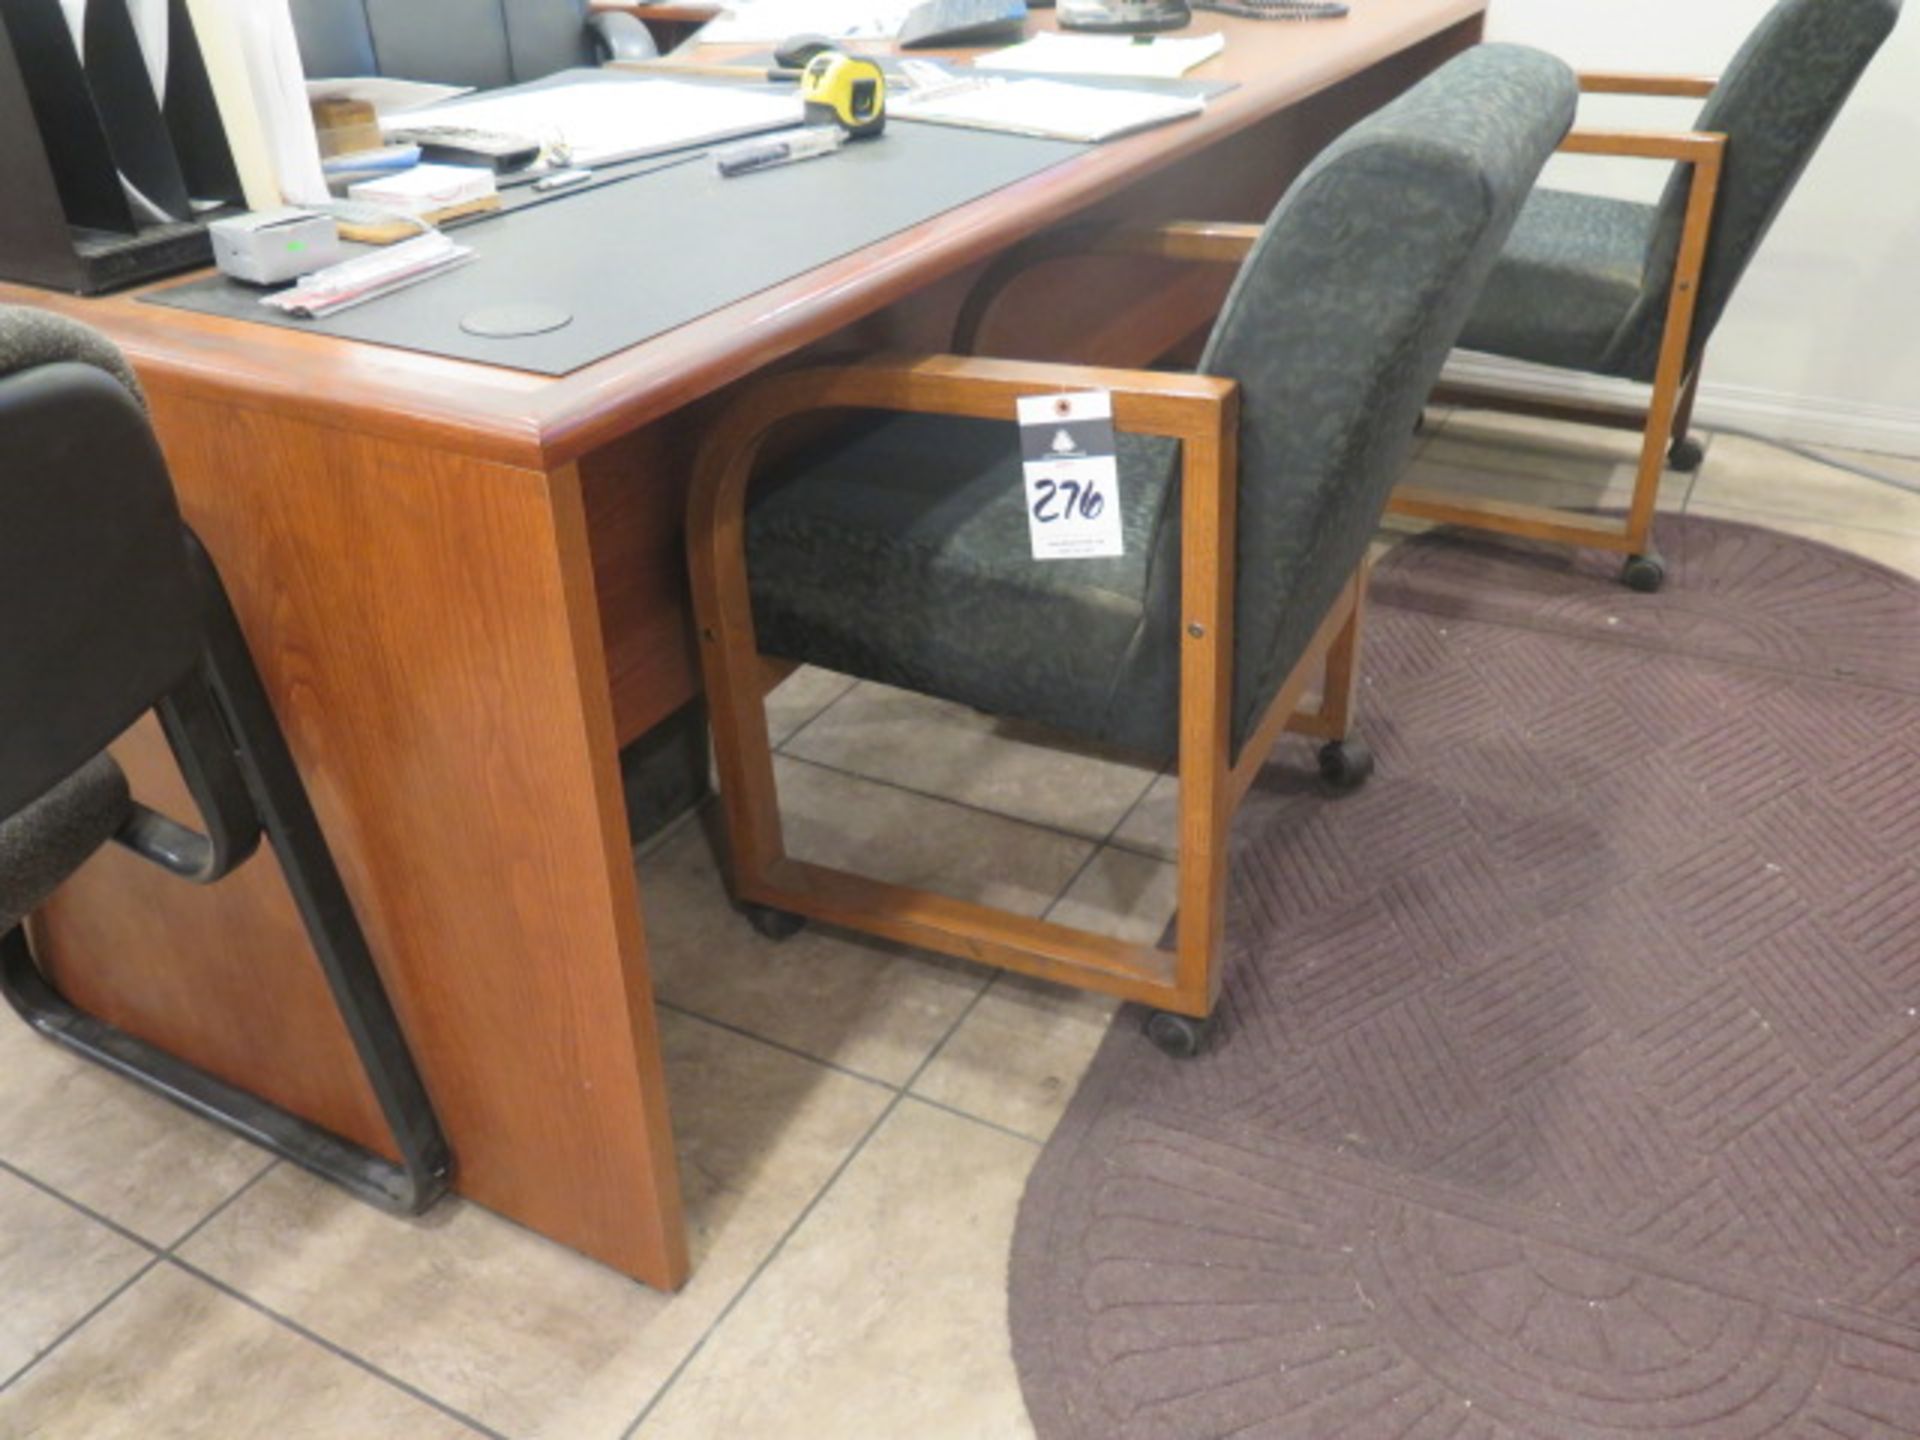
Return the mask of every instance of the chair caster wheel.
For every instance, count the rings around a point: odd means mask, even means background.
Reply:
[[[1174,1012],[1155,1010],[1148,1015],[1143,1031],[1151,1042],[1164,1053],[1173,1059],[1190,1059],[1199,1055],[1206,1045],[1212,1029],[1212,1017],[1197,1018]]]
[[[1317,757],[1320,776],[1332,789],[1343,792],[1356,789],[1370,777],[1374,769],[1374,755],[1362,741],[1350,740],[1329,742],[1321,747]]]
[[[1666,577],[1666,567],[1659,554],[1650,552],[1646,554],[1630,556],[1623,565],[1620,578],[1623,584],[1637,592],[1651,594],[1660,590]]]
[[[1704,459],[1704,448],[1696,441],[1690,438],[1683,438],[1673,442],[1668,453],[1668,464],[1671,469],[1685,473],[1691,473],[1698,470]]]
[[[785,940],[796,934],[806,926],[808,920],[802,915],[749,902],[742,902],[738,908],[760,936],[777,942]]]

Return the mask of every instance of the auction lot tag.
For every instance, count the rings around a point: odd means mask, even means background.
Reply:
[[[1106,391],[1022,397],[1017,400],[1032,554],[1036,560],[1112,557],[1124,554],[1111,395]]]

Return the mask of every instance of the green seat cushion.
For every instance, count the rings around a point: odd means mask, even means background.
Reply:
[[[1643,293],[1643,277],[1658,211],[1651,205],[1540,188],[1525,205],[1460,340],[1462,347],[1532,362],[1611,374],[1610,356]]]
[[[128,817],[132,803],[127,783],[115,760],[104,754],[93,759],[22,810],[0,819],[0,936],[8,933],[112,837]]]
[[[1117,743],[1171,750],[1178,702],[1174,683],[1115,692],[1129,656],[1143,642],[1172,655],[1171,613],[1152,623],[1148,601],[1153,539],[1172,496],[1176,446],[1171,440],[1119,436],[1123,557],[1037,561],[1032,558],[1016,424],[932,416],[903,415],[863,418],[856,430],[757,480],[749,508],[747,550],[759,647],[763,652],[954,700],[997,715],[1034,721]]]

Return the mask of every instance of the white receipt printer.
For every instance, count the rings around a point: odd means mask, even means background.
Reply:
[[[217,268],[232,278],[258,285],[279,284],[330,266],[343,257],[335,219],[295,207],[254,212],[216,221],[208,226]]]

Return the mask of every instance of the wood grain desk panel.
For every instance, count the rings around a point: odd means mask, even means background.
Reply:
[[[611,723],[605,664],[577,469],[524,470],[155,389],[154,410],[185,510],[241,604],[242,622],[456,1153],[462,1193],[660,1284],[684,1278],[676,1180]],[[259,922],[279,877],[259,859],[232,881],[205,891],[147,889],[162,927],[191,924],[191,934],[149,936],[131,952],[159,974],[190,975],[202,997],[187,1054],[218,1053],[235,1021],[298,1047],[331,1007],[302,993],[262,1008],[256,994],[217,989],[231,971],[279,974]],[[62,915],[115,911],[136,862],[110,853],[76,879],[47,918],[56,982],[92,997],[92,961],[63,932]],[[151,755],[133,754],[137,788],[155,784]],[[125,953],[110,957],[113,990],[130,986]],[[357,1070],[340,1035],[333,1074]],[[361,1101],[348,1133],[379,1125]],[[250,1074],[279,1084],[280,1059]],[[205,922],[208,910],[229,916],[225,933]]]
[[[1197,120],[1111,145],[560,380],[137,304],[129,295],[85,301],[0,285],[0,299],[64,310],[110,332],[140,370],[185,509],[221,567],[455,1149],[461,1192],[654,1285],[675,1286],[687,1270],[674,1157],[615,749],[695,693],[678,536],[686,465],[708,409],[734,381],[796,358],[895,344],[943,346],[966,283],[992,255],[1055,222],[1098,216],[1259,218],[1324,139],[1479,37],[1480,0],[1379,0],[1339,25],[1269,25],[1206,17],[1230,35],[1227,55],[1207,68],[1242,83]],[[367,1144],[385,1139],[268,855],[207,892],[161,880],[111,854],[85,869],[35,923],[36,942],[60,986],[134,1028]],[[1132,264],[1015,292],[987,338],[1015,352],[1143,361],[1188,337],[1218,298],[1216,284]],[[118,745],[144,798],[183,802],[150,733]]]
[[[216,891],[192,887],[119,849],[104,850],[78,879],[64,889],[28,924],[37,958],[52,982],[80,1008],[170,1051],[193,1055],[207,1070],[231,1082],[257,1088],[270,1099],[398,1162],[399,1156],[331,1001],[274,855],[265,847]],[[200,817],[165,748],[157,720],[149,715],[113,748],[143,801],[191,824]],[[191,965],[155,964],[156,955],[170,951],[193,956]],[[290,1017],[320,1017],[321,1023],[284,1023]]]

